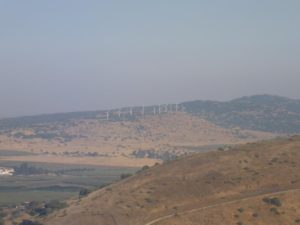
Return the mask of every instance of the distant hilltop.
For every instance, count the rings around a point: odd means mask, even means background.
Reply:
[[[253,130],[285,134],[300,133],[300,100],[295,100],[283,97],[270,95],[253,95],[255,96],[244,97],[225,102],[217,101],[207,101],[199,100],[179,103],[177,104],[167,104],[147,106],[123,107],[125,108],[97,111],[75,112],[50,114],[3,119],[0,120],[0,131],[10,129],[21,127],[29,127],[47,123],[61,123],[70,122],[75,120],[94,119],[106,121],[121,121],[141,119],[145,116],[158,116],[162,114],[179,112],[184,112],[201,117],[220,126],[227,128],[238,128]]]
[[[300,100],[296,100],[278,96],[268,95],[253,95],[255,96],[244,97],[225,102],[211,101],[194,101],[182,103],[183,106],[187,112],[204,118],[220,126],[228,128],[238,127],[244,129],[256,130],[277,133],[300,133]]]

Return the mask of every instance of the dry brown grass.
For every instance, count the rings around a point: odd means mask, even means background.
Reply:
[[[226,224],[239,225],[237,224],[266,225],[299,224],[300,214],[299,215],[300,207],[300,190],[296,191],[292,191],[289,193],[274,195],[271,196],[278,198],[282,202],[282,206],[278,207],[267,204],[262,201],[263,197],[261,196],[252,198],[245,201],[240,201],[235,203],[204,210],[200,210],[190,214],[175,216],[167,220],[155,224],[160,225],[207,225]]]
[[[110,165],[139,166],[147,164],[151,165],[160,160],[134,159],[130,155],[133,151],[138,149],[147,150],[152,149],[156,151],[175,151],[180,154],[184,152],[188,152],[193,148],[200,148],[204,146],[243,143],[274,137],[275,135],[269,133],[231,129],[224,129],[200,118],[192,116],[186,113],[175,113],[158,116],[148,116],[143,119],[135,121],[111,122],[92,120],[73,121],[72,125],[54,124],[46,124],[40,128],[45,131],[52,130],[58,130],[70,135],[74,135],[80,137],[68,142],[64,142],[58,139],[47,140],[38,138],[30,139],[23,139],[5,135],[0,135],[0,149],[25,151],[34,153],[39,155],[32,157],[7,157],[1,159],[3,160],[26,161],[52,161],[66,163],[72,162],[76,163]],[[64,154],[64,152],[78,152],[82,153],[95,152],[106,156],[74,158]],[[18,132],[25,134],[34,134],[34,129],[18,129],[11,131],[12,135]]]
[[[70,207],[49,217],[43,221],[47,225],[81,225],[85,224],[96,225],[113,225],[117,224],[124,225],[143,225],[153,220],[169,214],[178,214],[178,216],[156,223],[165,225],[224,224],[239,224],[237,223],[266,225],[273,224],[296,224],[295,220],[299,212],[299,204],[300,192],[296,191],[278,195],[282,202],[282,206],[278,207],[279,215],[274,215],[274,211],[269,211],[273,206],[267,204],[262,201],[262,195],[267,193],[300,188],[300,151],[300,137],[295,137],[285,140],[275,140],[238,146],[228,151],[203,153],[154,167],[138,175],[95,192],[79,202],[73,202]],[[222,206],[187,215],[180,215],[180,213],[193,209],[245,198],[249,199],[246,201],[236,202],[231,205]],[[258,213],[258,217],[253,216],[253,213]],[[237,210],[243,208],[242,213]]]

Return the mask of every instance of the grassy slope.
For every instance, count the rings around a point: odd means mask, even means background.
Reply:
[[[138,175],[104,189],[95,192],[80,201],[72,203],[70,207],[51,216],[44,221],[46,225],[81,225],[85,224],[110,225],[120,224],[125,225],[142,225],[159,217],[192,209],[229,201],[287,189],[300,188],[300,154],[299,150],[300,144],[300,137],[294,137],[287,140],[277,140],[245,145],[223,152],[213,152],[198,154],[169,163],[154,167]],[[292,198],[290,193],[282,194],[283,207],[279,208],[280,214],[277,220],[272,219],[275,215],[269,212],[270,206],[262,202],[261,197],[254,198],[247,201],[238,202],[225,208],[218,207],[205,211],[204,220],[199,220],[198,213],[169,219],[158,223],[171,225],[176,224],[222,224],[222,221],[228,221],[228,224],[233,224],[250,221],[250,214],[259,210],[259,221],[253,224],[267,225],[275,220],[274,224],[283,224],[282,221],[287,222],[294,221],[299,208],[298,198],[300,193],[295,191]],[[245,208],[245,212],[236,219],[235,215],[239,207]]]
[[[79,120],[69,124],[45,124],[35,128],[24,128],[11,131],[7,134],[0,135],[0,149],[19,151],[26,151],[36,155],[22,156],[2,156],[2,160],[46,162],[54,162],[82,164],[126,166],[135,166],[140,167],[146,164],[153,165],[158,159],[151,160],[143,158],[137,159],[131,156],[131,153],[136,150],[154,150],[160,152],[170,152],[173,154],[179,154],[185,152],[190,152],[192,147],[196,149],[199,147],[224,144],[232,144],[272,137],[273,134],[258,132],[225,129],[217,126],[198,117],[191,116],[190,114],[178,112],[156,116],[148,116],[143,119],[134,121],[110,122],[95,120]],[[49,140],[37,138],[32,139],[15,137],[15,133],[20,133],[30,135],[42,132],[47,133],[56,132],[66,134],[75,138],[70,141],[63,141],[57,137]],[[98,153],[98,157],[93,157],[86,155],[94,152]]]

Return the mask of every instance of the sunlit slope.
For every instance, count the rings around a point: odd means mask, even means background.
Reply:
[[[165,160],[165,155],[161,152],[167,152],[170,157],[195,151],[199,151],[208,148],[215,148],[219,145],[248,142],[275,136],[274,134],[264,132],[260,132],[236,129],[226,129],[200,118],[184,112],[178,112],[159,115],[150,115],[140,119],[124,121],[108,121],[96,119],[75,120],[67,123],[46,123],[29,127],[14,128],[1,133],[0,138],[0,149],[4,150],[25,151],[30,153],[31,155],[7,157],[2,157],[3,160],[62,162],[66,163],[89,164],[99,164],[133,166],[142,166],[146,164],[154,164],[156,161]],[[140,151],[141,155],[134,155],[134,151]],[[153,156],[148,155],[150,150]]]
[[[55,214],[45,220],[46,225],[64,225],[68,224],[77,225],[88,224],[95,225],[109,224],[136,225],[165,224],[169,225],[180,224],[208,224],[217,225],[226,221],[230,224],[247,223],[264,225],[273,224],[290,224],[299,214],[299,201],[300,175],[299,171],[300,167],[300,137],[295,137],[285,140],[277,140],[239,146],[230,150],[197,154],[152,168],[126,180],[95,192],[80,201],[71,203],[70,207]],[[280,206],[263,201],[265,197],[272,198],[277,196],[280,200]]]

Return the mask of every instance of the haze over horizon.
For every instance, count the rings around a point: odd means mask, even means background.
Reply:
[[[48,113],[107,109],[135,105],[145,105],[193,100],[227,100],[255,94],[271,94],[300,99],[299,85],[300,81],[300,29],[298,29],[300,22],[300,2],[296,0],[288,0],[284,2],[277,0],[252,1],[248,0],[210,1],[156,1],[147,2],[135,1],[107,1],[91,0],[87,2],[82,0],[46,1],[30,0],[26,1],[0,1],[0,117],[7,117]]]

